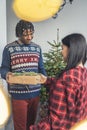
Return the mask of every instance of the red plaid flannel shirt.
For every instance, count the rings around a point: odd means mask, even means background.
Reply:
[[[87,72],[86,68],[77,67],[77,68],[69,70],[70,71],[65,72],[61,78],[59,79],[52,78],[48,78],[47,83],[46,83],[50,88],[50,93],[49,102],[50,100],[49,109],[49,115],[36,125],[32,125],[30,128],[30,130],[70,130],[71,127],[77,122],[87,117]]]

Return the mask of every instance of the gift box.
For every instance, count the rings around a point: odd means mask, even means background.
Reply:
[[[32,75],[30,75],[28,74],[30,73],[26,74],[21,73],[23,74],[16,74],[12,73],[14,74],[10,75],[9,74],[8,83],[13,84],[33,84],[31,85],[35,84],[34,85],[42,83],[40,82],[41,81],[37,79],[40,79],[40,75],[38,74],[34,75],[36,74]]]

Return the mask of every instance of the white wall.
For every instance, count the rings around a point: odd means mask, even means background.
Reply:
[[[1,66],[2,54],[3,49],[7,42],[6,33],[6,0],[0,0],[0,64]]]
[[[1,67],[2,55],[3,50],[4,46],[7,44],[7,40],[6,31],[7,33],[6,28],[6,0],[0,0],[0,65]],[[6,83],[3,79],[3,83],[6,88]],[[0,130],[4,130],[4,126],[2,127],[0,127]]]
[[[87,36],[87,0],[73,0],[73,3],[71,4],[66,4],[63,9],[63,10],[60,11],[57,18],[55,19],[51,18],[45,21],[39,22],[34,23],[35,27],[35,35],[33,41],[34,41],[40,45],[41,45],[43,52],[46,52],[49,48],[48,43],[47,45],[47,41],[53,42],[51,41],[56,40],[57,29],[58,27],[60,31],[59,36],[60,40],[62,40],[60,39],[66,35],[66,34],[74,32],[79,32],[85,35],[86,38]],[[15,26],[18,20],[19,20],[15,15],[11,7],[11,0],[7,0],[7,41],[10,42],[14,40],[15,40],[16,36],[15,38]]]

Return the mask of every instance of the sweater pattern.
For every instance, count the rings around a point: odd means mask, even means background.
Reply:
[[[20,44],[15,41],[15,42],[12,43],[7,45],[6,47],[8,51],[10,58],[10,64],[11,62],[10,66],[11,72],[34,72],[38,73],[39,69],[38,71],[39,65],[39,61],[41,57],[40,56],[41,50],[40,46],[32,42],[32,43],[26,45],[24,44]],[[24,97],[22,98],[30,98],[33,96],[34,98],[34,96],[38,96],[41,88],[41,85],[40,84],[34,85],[30,85],[14,84],[15,85],[10,85],[8,86],[9,92],[14,98],[19,98],[17,99]],[[26,93],[26,96],[23,97],[23,95],[25,95]],[[32,96],[31,95],[32,93]]]

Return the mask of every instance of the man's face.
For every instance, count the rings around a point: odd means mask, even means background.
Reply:
[[[34,31],[33,31],[29,29],[26,30],[25,31],[24,29],[23,34],[20,38],[21,41],[26,44],[29,44],[33,38]]]

